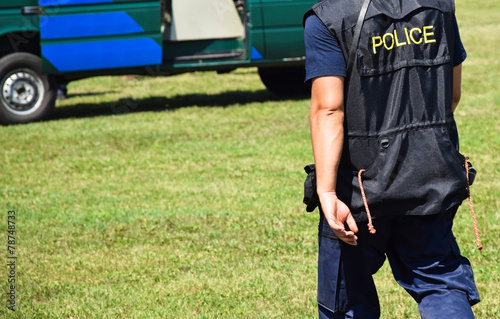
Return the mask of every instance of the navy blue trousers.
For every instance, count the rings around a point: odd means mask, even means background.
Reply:
[[[351,318],[368,319],[380,317],[380,307],[376,288],[372,277],[383,264],[387,256],[395,279],[413,298],[418,304],[420,314],[423,319],[444,318],[462,319],[475,318],[470,307],[479,301],[479,295],[474,281],[472,269],[468,260],[462,256],[452,232],[453,218],[457,210],[456,208],[444,213],[425,216],[407,216],[379,218],[372,220],[377,234],[370,234],[365,223],[358,223],[358,246],[347,245],[336,237],[320,211],[319,234],[318,285],[319,318]]]

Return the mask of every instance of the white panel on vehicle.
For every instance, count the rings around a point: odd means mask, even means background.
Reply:
[[[175,41],[211,39],[240,38],[244,36],[244,28],[241,20],[233,0],[172,0],[172,22],[170,28],[165,29],[165,34],[166,40]]]

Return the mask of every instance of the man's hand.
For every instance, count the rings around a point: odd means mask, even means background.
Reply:
[[[319,195],[322,209],[326,219],[330,227],[338,238],[350,245],[357,245],[357,236],[354,234],[358,232],[358,229],[356,223],[348,207],[343,202],[339,200],[334,192],[327,192]],[[346,222],[350,230],[346,231],[344,224]]]

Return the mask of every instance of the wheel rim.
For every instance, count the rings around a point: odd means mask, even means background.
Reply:
[[[2,82],[2,92],[1,97],[8,112],[18,115],[27,115],[36,111],[42,103],[44,95],[44,86],[42,81],[37,74],[30,70],[26,69],[19,69],[11,72],[6,76]]]

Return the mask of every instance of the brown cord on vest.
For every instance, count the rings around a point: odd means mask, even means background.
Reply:
[[[361,175],[365,170],[366,169],[361,169],[358,173],[358,179],[360,187],[361,193],[366,211],[368,219],[368,227],[369,231],[371,234],[375,234],[377,232],[376,231],[372,223],[371,213],[370,212],[367,201],[366,197],[362,183]]]
[[[468,157],[464,156],[465,160],[465,165],[467,180],[467,189],[469,200],[469,204],[473,221],[476,239],[476,244],[479,250],[482,250],[482,245],[479,236],[478,228],[475,214],[472,201],[469,184],[469,168],[467,158]]]

